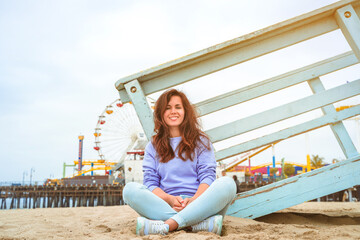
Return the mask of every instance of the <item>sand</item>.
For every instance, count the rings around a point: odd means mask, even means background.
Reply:
[[[135,226],[137,214],[128,206],[73,208],[41,209],[0,210],[0,239],[98,239],[190,239],[194,240],[209,239],[278,239],[310,239],[314,240],[325,239],[360,239],[360,202],[355,203],[307,202],[255,220],[226,216],[221,237],[211,233],[193,233],[182,231],[178,231],[165,236],[150,235],[140,238],[135,235]]]

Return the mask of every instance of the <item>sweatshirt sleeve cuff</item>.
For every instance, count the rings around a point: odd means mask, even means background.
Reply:
[[[209,185],[210,186],[214,181],[214,179],[208,177],[204,179],[200,182],[200,184],[205,183]]]
[[[156,188],[158,188],[158,186],[152,185],[153,186],[149,186],[148,188],[151,192]]]

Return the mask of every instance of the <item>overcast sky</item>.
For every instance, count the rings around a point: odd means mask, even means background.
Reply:
[[[63,163],[71,164],[78,156],[78,135],[82,133],[85,137],[83,157],[87,159],[97,159],[97,152],[93,150],[94,142],[93,132],[99,116],[108,104],[119,97],[114,85],[118,79],[154,66],[271,25],[335,2],[334,0],[315,1],[311,0],[237,0],[129,1],[109,0],[69,1],[39,0],[0,0],[0,122],[2,135],[0,145],[1,155],[0,181],[22,181],[24,173],[27,173],[25,180],[29,181],[29,173],[31,168],[35,169],[33,179],[41,181],[50,176],[61,177]],[[303,44],[297,49],[277,53],[273,55],[277,62],[264,58],[260,72],[256,61],[249,64],[203,78],[191,85],[187,84],[179,88],[186,92],[194,103],[209,97],[194,90],[194,86],[201,86],[209,82],[207,94],[217,94],[231,90],[350,50],[342,35],[337,31]],[[332,158],[344,158],[333,137],[328,138],[329,129],[319,129],[316,134],[310,136],[311,153],[324,156],[326,161],[330,162]],[[278,145],[276,153],[278,159],[284,157],[290,161],[305,162],[305,152],[304,135]],[[324,84],[327,88],[360,78],[360,69],[358,65],[337,73],[324,77]],[[203,119],[204,129],[209,129],[223,121],[216,115]],[[356,145],[355,121],[348,121],[346,125]],[[260,163],[272,160],[269,151],[254,160]],[[243,117],[251,113],[239,110],[228,119]],[[283,103],[291,101],[290,93],[283,92]],[[305,90],[297,95],[303,97],[311,92],[303,86],[299,87]],[[267,101],[259,104],[265,108],[271,106],[272,102]],[[359,104],[358,99],[353,99],[343,104]],[[293,53],[303,52],[295,60]],[[325,145],[323,139],[329,139]],[[308,48],[307,52],[300,48]]]

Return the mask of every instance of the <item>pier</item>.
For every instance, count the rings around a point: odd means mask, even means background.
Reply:
[[[49,208],[72,207],[84,207],[105,206],[124,205],[122,195],[123,185],[112,185],[80,185],[48,186],[4,186],[0,187],[0,209],[22,209]],[[268,182],[242,182],[240,185],[240,191],[243,192],[257,188],[269,184]]]
[[[77,185],[75,186],[8,186],[0,187],[0,209],[41,208],[73,207],[82,207],[105,206],[123,205],[122,194],[123,185]]]

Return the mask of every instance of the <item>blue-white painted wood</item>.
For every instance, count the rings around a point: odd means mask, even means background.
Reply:
[[[117,81],[115,85],[119,92],[123,102],[130,101],[124,88],[124,84],[135,79],[141,83],[143,90],[146,95],[177,85],[202,76],[209,74],[240,63],[286,47],[297,43],[329,32],[338,29],[338,25],[333,15],[336,10],[351,3],[356,8],[360,8],[358,0],[343,0],[300,16],[288,20],[237,38],[224,42],[166,63],[140,72],[123,78]]]
[[[211,129],[205,132],[209,135],[212,142],[216,142],[256,129],[298,115],[333,103],[342,100],[355,96],[360,94],[360,79],[349,83],[333,88],[295,101],[251,116]]]
[[[125,91],[127,90],[120,90],[122,91],[118,91],[119,95],[119,97],[122,103],[127,103],[131,101],[131,99],[129,97],[127,92]]]
[[[344,125],[342,122],[338,122],[338,123],[330,125],[331,128],[333,133],[337,140],[337,141],[347,159],[358,155],[358,153],[355,146],[352,141]],[[324,91],[325,91],[325,89],[320,79],[318,78],[314,78],[316,79],[309,80],[308,83],[313,93],[318,93]],[[331,105],[326,106],[322,107],[322,112],[325,114],[335,113],[336,109]]]
[[[348,192],[349,202],[353,202],[352,191],[351,189],[348,189]]]
[[[340,28],[348,42],[350,46],[359,60],[360,60],[360,21],[354,9],[351,5],[347,5],[347,6],[341,8],[336,11],[336,19],[340,27]]]
[[[150,140],[154,130],[153,113],[142,90],[141,86],[137,80],[133,80],[125,85],[125,88],[133,104],[135,109],[143,128],[145,134],[148,140]]]
[[[331,113],[313,120],[300,124],[271,134],[255,139],[215,152],[215,156],[217,161],[240,154],[241,153],[251,150],[283,140],[287,139],[305,132],[319,128],[330,124],[334,124],[338,122],[357,115],[360,115],[360,106],[356,106],[351,108],[343,110],[339,112]]]
[[[356,157],[346,160],[306,173],[293,177],[246,192],[238,194],[235,200],[228,210],[226,215],[252,219],[266,215],[276,211],[290,207],[320,197],[342,190],[353,187],[355,185],[360,184],[360,176],[359,172],[360,166],[360,156],[356,156]]]
[[[272,78],[229,92],[203,101],[196,104],[196,106],[201,116],[241,103],[264,95],[279,90],[295,85],[300,83],[338,70],[355,64],[360,62],[352,52],[347,52],[331,58],[306,66]]]

